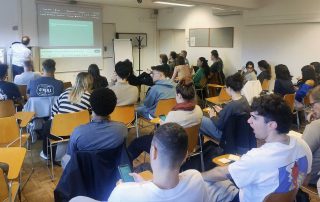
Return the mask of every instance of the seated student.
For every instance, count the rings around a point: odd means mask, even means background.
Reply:
[[[271,66],[266,62],[268,61],[262,60],[258,62],[258,66],[261,71],[257,78],[260,82],[262,84],[264,80],[270,80],[271,78]]]
[[[311,62],[310,65],[314,67],[316,76],[316,80],[319,85],[320,81],[320,62]]]
[[[313,156],[312,166],[310,179],[309,180],[309,184],[315,186],[319,178],[318,172],[319,174],[320,170],[320,132],[319,134],[320,128],[320,86],[318,86],[313,89],[312,89],[309,98],[310,96],[310,103],[312,111],[308,116],[308,120],[312,122],[306,126],[302,137],[306,142],[309,146],[312,152]]]
[[[101,76],[100,73],[99,67],[95,64],[90,64],[88,68],[88,72],[93,78],[93,89],[104,88],[106,88],[108,86],[108,82],[106,77]]]
[[[212,50],[211,53],[211,59],[213,62],[213,63],[210,67],[211,77],[213,81],[211,82],[216,83],[222,85],[225,83],[225,76],[223,72],[223,67],[224,67],[222,59],[219,56],[219,54],[217,50]]]
[[[244,74],[244,79],[245,83],[246,81],[250,81],[257,80],[256,72],[254,68],[254,63],[252,61],[248,61],[246,64],[246,72]]]
[[[166,54],[161,54],[159,55],[160,59],[160,64],[164,66],[166,71],[165,76],[168,77],[169,77],[171,72],[170,71],[171,68],[168,64],[168,58]]]
[[[164,121],[160,120],[160,125],[166,123],[173,122],[177,123],[183,127],[187,128],[201,123],[201,118],[202,120],[203,114],[201,109],[195,102],[195,90],[194,85],[191,79],[192,78],[187,78],[189,77],[181,79],[176,87],[176,99],[177,105],[169,112]],[[135,139],[128,147],[128,152],[132,160],[136,159],[143,151],[148,152],[150,151],[151,142],[154,135],[145,135]]]
[[[258,202],[262,202],[267,195],[271,193],[283,193],[288,192],[294,189],[298,189],[303,182],[307,174],[310,173],[312,161],[312,154],[307,144],[300,138],[288,135],[290,128],[292,114],[290,108],[280,96],[272,94],[259,97],[254,99],[251,107],[252,109],[251,116],[248,122],[253,129],[256,138],[267,142],[260,147],[252,149],[245,154],[237,161],[227,166],[217,167],[206,172],[202,173],[203,179],[211,184],[208,188],[209,192],[209,200],[214,201],[211,196],[217,195],[217,191],[211,182],[216,182],[228,180],[233,180],[235,184],[239,189],[239,197],[241,202],[253,201]],[[221,195],[229,195],[231,193],[220,191]],[[234,190],[231,194],[235,195]],[[236,201],[237,195],[233,201]]]
[[[190,66],[188,59],[186,58],[187,56],[187,51],[185,50],[181,50],[180,55],[181,56],[184,58],[185,62],[186,65]]]
[[[46,59],[42,64],[43,75],[35,80],[31,80],[28,85],[27,88],[27,95],[29,95],[29,97],[43,97],[54,96],[58,96],[62,93],[64,88],[63,86],[63,82],[54,78],[54,74],[56,69],[55,66],[56,64],[54,60],[50,59]]]
[[[169,55],[169,62],[168,60],[170,68],[170,73],[169,77],[171,78],[172,75],[174,70],[175,66],[177,66],[177,60],[176,62],[178,54],[174,51],[171,51]]]
[[[8,65],[6,64],[0,64],[0,100],[12,100],[15,102],[21,103],[22,101],[22,99],[18,88],[16,84],[6,81],[7,80],[8,72]]]
[[[292,81],[291,82],[292,77],[290,74],[290,73],[287,66],[282,64],[280,64],[275,66],[275,70],[276,78],[274,88],[274,93],[283,96],[287,94],[291,94],[295,93],[294,87]]]
[[[154,113],[158,102],[161,99],[165,99],[174,98],[175,96],[175,87],[174,83],[170,80],[167,80],[165,76],[166,68],[162,65],[157,65],[159,66],[155,66],[151,67],[152,71],[151,75],[154,83],[154,85],[149,89],[144,101],[137,109],[138,114],[143,117],[148,119],[152,119],[154,117]]]
[[[82,72],[77,75],[75,83],[73,87],[66,89],[66,91],[61,94],[52,107],[52,112],[51,119],[46,122],[43,127],[42,131],[43,145],[43,149],[40,155],[42,158],[47,159],[47,138],[56,139],[55,136],[50,135],[50,130],[52,118],[57,114],[66,113],[78,112],[82,110],[91,110],[90,102],[89,101],[92,85],[93,80],[90,74],[85,72]],[[55,156],[56,147],[53,147],[53,156]]]
[[[200,133],[219,139],[221,138],[222,132],[225,126],[228,119],[231,115],[241,114],[245,112],[249,113],[250,107],[246,98],[240,94],[243,84],[243,78],[239,72],[235,74],[230,76],[226,78],[226,89],[227,93],[231,96],[232,101],[227,104],[223,109],[215,104],[214,109],[211,109],[209,113],[210,118],[204,116],[201,125],[200,129]]]
[[[204,85],[202,84],[206,83],[210,73],[210,68],[209,70],[208,62],[204,57],[200,57],[197,61],[197,67],[199,67],[195,74],[193,75],[193,79],[192,77],[195,87],[200,89],[204,87]]]
[[[185,64],[185,58],[181,56],[178,56],[177,59],[177,65],[174,69],[174,70],[173,74],[171,78],[173,81],[178,81],[183,78],[187,77],[191,77],[191,70],[189,66]]]
[[[111,81],[110,87],[109,88],[115,92],[117,99],[117,106],[131,105],[137,102],[139,94],[138,88],[135,86],[129,84],[127,80],[130,75],[132,67],[132,63],[128,60],[124,60],[126,61],[121,61],[116,64],[115,67],[115,74]]]
[[[297,84],[298,88],[297,92],[296,90],[295,101],[295,106],[297,109],[302,108],[303,108],[303,100],[305,96],[306,96],[310,89],[317,85],[315,72],[314,68],[310,65],[305,65],[307,66],[302,67],[301,71],[302,73],[302,79],[299,80]]]
[[[14,83],[18,85],[28,85],[30,81],[39,78],[41,76],[40,74],[33,72],[33,62],[30,60],[26,60],[28,61],[24,61],[24,72],[22,74],[18,75],[16,75],[14,79]]]
[[[101,88],[93,91],[90,98],[90,102],[92,109],[92,119],[90,123],[75,128],[71,136],[68,144],[67,153],[62,160],[62,165],[64,169],[71,157],[74,152],[78,151],[101,150],[112,149],[121,145],[128,134],[127,127],[123,123],[111,121],[109,120],[109,116],[113,111],[115,107],[117,102],[117,98],[114,92],[107,88]]]
[[[208,200],[207,191],[203,180],[200,173],[195,170],[189,170],[179,173],[182,164],[187,155],[188,139],[186,132],[182,127],[175,123],[167,123],[162,125],[156,130],[152,141],[152,145],[150,151],[150,161],[153,173],[153,177],[152,181],[144,181],[142,177],[138,174],[134,173],[130,174],[134,177],[135,182],[121,183],[117,185],[109,197],[108,202],[171,202],[175,201],[178,202],[207,202]],[[72,198],[71,202],[92,201],[96,201],[86,197],[79,197]]]

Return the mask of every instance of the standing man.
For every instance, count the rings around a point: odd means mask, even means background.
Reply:
[[[189,63],[188,59],[186,58],[187,56],[187,51],[185,50],[181,50],[180,56],[184,57],[185,60],[185,64],[189,66],[190,66]]]
[[[292,113],[290,108],[280,96],[276,95],[267,95],[253,99],[251,116],[248,121],[254,132],[257,139],[264,140],[266,143],[260,147],[252,149],[245,154],[237,161],[227,166],[217,167],[202,174],[205,181],[211,183],[210,196],[211,201],[215,201],[212,195],[217,195],[217,189],[213,188],[215,183],[227,180],[233,180],[239,189],[239,194],[228,201],[238,201],[236,197],[239,197],[240,202],[246,202],[248,201],[263,202],[266,196],[272,193],[285,193],[299,188],[303,184],[305,177],[311,172],[312,154],[308,146],[305,141],[298,137],[288,135],[290,129]],[[220,191],[221,195],[230,195],[228,192]],[[233,191],[233,197],[235,192]]]
[[[14,42],[9,50],[8,55],[9,55],[11,59],[12,69],[12,79],[14,79],[16,75],[23,73],[24,69],[24,61],[29,60],[31,60],[31,50],[26,46],[28,46],[30,42],[30,38],[27,36],[23,36],[21,40],[21,42]]]
[[[221,58],[220,59],[219,54],[217,50],[212,50],[211,53],[211,59],[213,62],[213,63],[210,68],[211,73],[214,80],[216,80],[213,82],[221,85],[224,85],[225,81],[225,76],[223,72],[223,62]]]

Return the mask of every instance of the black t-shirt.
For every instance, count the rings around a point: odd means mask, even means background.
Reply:
[[[21,98],[21,96],[17,85],[16,84],[5,81],[0,81],[0,100],[16,100]]]

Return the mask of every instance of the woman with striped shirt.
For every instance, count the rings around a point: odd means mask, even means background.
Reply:
[[[51,122],[55,114],[68,113],[78,112],[83,110],[87,110],[91,111],[91,108],[89,100],[93,82],[92,76],[88,73],[82,72],[77,75],[75,85],[67,90],[61,94],[55,103],[52,108],[52,112],[50,120],[45,123],[42,131],[43,145],[43,150],[40,154],[41,157],[47,159],[47,138],[56,139],[55,136],[50,135]],[[53,147],[53,160],[55,156],[55,152],[56,148]]]

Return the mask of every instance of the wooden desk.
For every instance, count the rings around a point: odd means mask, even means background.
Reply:
[[[148,180],[152,180],[153,178],[153,174],[149,171],[144,171],[138,174],[145,180],[148,181]]]
[[[0,148],[0,162],[7,163],[9,166],[8,179],[11,180],[18,178],[26,154],[26,150],[25,148],[17,147],[12,147],[8,148]]]
[[[22,128],[27,126],[27,124],[31,121],[35,114],[35,112],[25,112],[19,111],[21,112],[16,112],[16,114],[14,115],[16,119],[21,120],[20,124],[20,128],[21,126]]]
[[[219,166],[226,166],[235,161],[231,161],[227,163],[222,162],[223,159],[230,159],[228,160],[232,159],[239,158],[241,157],[236,155],[230,154],[227,154],[223,155],[216,157],[212,159],[212,162]]]

